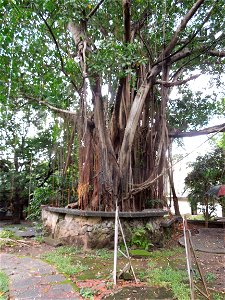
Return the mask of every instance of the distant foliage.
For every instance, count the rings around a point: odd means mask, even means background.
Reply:
[[[191,163],[192,170],[185,179],[185,184],[189,191],[188,198],[192,206],[198,204],[196,203],[204,204],[204,201],[206,193],[210,188],[210,187],[214,185],[225,184],[225,150],[221,148],[217,148],[211,152],[206,154],[203,156],[198,156],[195,162]],[[211,209],[212,211],[214,206],[213,203],[210,203]]]

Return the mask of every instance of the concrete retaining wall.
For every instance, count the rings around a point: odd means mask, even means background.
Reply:
[[[48,207],[44,206],[42,209],[42,219],[45,230],[50,234],[52,238],[58,239],[64,243],[84,247],[85,249],[102,248],[106,247],[109,248],[113,248],[114,238],[114,225],[115,219],[113,211],[109,213],[99,212],[81,211],[72,209],[68,209]],[[160,224],[163,217],[167,212],[162,210],[150,210],[136,213],[120,213],[120,219],[127,243],[130,243],[135,234],[140,228],[143,233],[144,230],[145,237],[149,242],[155,245],[161,245],[163,238],[163,230]],[[120,233],[119,242],[122,242],[122,237]]]

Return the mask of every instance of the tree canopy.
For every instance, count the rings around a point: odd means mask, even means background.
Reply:
[[[189,191],[189,195],[188,196],[189,200],[192,205],[197,207],[197,203],[205,205],[205,200],[207,193],[213,185],[214,186],[221,185],[225,183],[225,149],[218,147],[209,153],[208,153],[203,156],[198,156],[195,162],[191,163],[192,170],[185,179],[185,184]],[[223,216],[225,211],[225,199],[220,198],[222,199],[217,199],[222,206]]]
[[[69,167],[77,162],[79,177],[77,192],[78,202],[81,209],[113,210],[117,202],[122,210],[140,210],[151,206],[151,199],[165,199],[165,175],[168,171],[167,151],[174,138],[184,136],[186,131],[201,129],[206,126],[210,117],[225,105],[217,95],[216,91],[195,92],[190,89],[189,82],[204,74],[209,74],[218,87],[222,84],[221,77],[224,72],[225,46],[224,31],[224,19],[225,7],[222,0],[161,1],[131,0],[76,0],[72,1],[56,0],[0,0],[1,28],[0,32],[2,77],[0,83],[0,101],[2,118],[8,129],[12,121],[13,125],[24,115],[16,116],[16,107],[25,112],[27,122],[44,132],[38,135],[43,136],[47,127],[58,151],[63,144],[66,148],[60,168],[63,176],[69,171]],[[65,121],[64,136],[53,126],[48,127],[45,119],[51,120],[50,110],[55,118],[61,117]],[[219,123],[217,128],[210,128],[207,132],[224,131],[225,125]],[[78,161],[72,158],[75,151],[78,156]],[[170,92],[177,88],[176,97]],[[23,138],[20,132],[18,138]]]

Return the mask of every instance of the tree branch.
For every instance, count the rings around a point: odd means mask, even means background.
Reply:
[[[177,29],[173,35],[171,41],[163,52],[161,56],[166,56],[171,53],[172,49],[173,50],[177,43],[179,38],[179,34],[184,30],[187,24],[193,16],[197,11],[202,4],[203,4],[204,0],[198,0],[192,7],[188,12],[183,18],[181,21],[180,25],[177,28]]]
[[[124,39],[125,43],[129,43],[131,38],[131,23],[130,25],[131,19],[131,14],[130,10],[131,2],[130,0],[123,0],[123,10],[124,32]]]
[[[183,80],[179,80],[172,82],[170,82],[158,80],[154,83],[159,84],[160,84],[166,87],[170,87],[177,86],[187,83],[187,82],[195,79],[199,77],[202,74],[196,74],[198,75],[194,75],[188,78]]]
[[[218,51],[216,50],[210,50],[209,53],[211,56],[221,57],[225,57],[225,50]]]
[[[70,81],[76,90],[78,93],[79,91],[79,90],[76,84],[70,77],[67,73],[65,69],[65,67],[63,59],[58,42],[52,29],[49,25],[47,21],[39,11],[37,11],[38,14],[43,21],[47,28],[50,34],[51,35],[57,50],[59,56],[61,67],[61,69],[63,73]]]
[[[223,124],[210,127],[206,128],[203,129],[198,131],[196,130],[191,131],[187,132],[176,132],[172,133],[172,132],[169,133],[169,137],[176,138],[188,137],[192,137],[201,135],[205,135],[213,133],[225,132],[225,123],[223,123]]]
[[[93,16],[100,6],[104,1],[105,0],[101,0],[93,9],[88,15],[85,20],[87,21]]]
[[[164,60],[168,59],[169,57],[173,56],[181,51],[189,45],[194,39],[201,30],[203,27],[208,21],[216,4],[219,1],[217,0],[212,7],[201,24],[194,34],[186,41],[185,42],[180,48],[168,56],[167,57],[166,56]],[[204,40],[203,41],[204,43]]]
[[[77,113],[75,112],[70,111],[62,109],[55,107],[50,104],[45,100],[36,98],[32,96],[25,94],[20,95],[25,99],[29,100],[27,101],[32,101],[32,102],[34,101],[49,108],[50,110],[55,112],[61,115],[62,116],[73,116],[77,118]]]
[[[138,21],[137,21],[131,25],[132,37],[133,40],[133,36],[134,38],[136,32],[140,32],[140,30],[144,25],[144,24],[146,21],[148,17],[151,17],[149,16],[153,14],[152,13],[149,8],[150,7],[146,7],[140,17]]]

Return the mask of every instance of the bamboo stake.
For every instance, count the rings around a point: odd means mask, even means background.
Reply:
[[[187,232],[187,221],[185,216],[183,219],[183,230],[184,234],[185,248],[187,264],[187,268],[189,280],[190,290],[191,300],[194,300],[194,289],[193,276],[191,270],[191,261],[190,248],[190,244],[188,243]]]
[[[134,271],[133,267],[131,263],[131,260],[128,248],[126,242],[125,237],[121,223],[119,217],[118,219],[120,228],[123,239],[123,240],[125,247],[127,255],[128,263],[129,261],[130,268],[134,277],[136,284],[137,282],[137,281]]]
[[[207,288],[207,287],[202,271],[197,259],[196,252],[195,254],[194,246],[190,235],[190,231],[189,233],[189,238],[191,249],[193,253],[196,263],[199,273],[201,277],[201,279],[203,283],[207,296],[207,299],[211,300],[209,299],[211,299],[210,294]]]
[[[114,288],[116,287],[117,279],[116,281],[117,277],[117,274],[116,276],[117,270],[117,257],[118,241],[118,206],[116,203],[115,219],[115,226],[114,243],[114,265],[113,276]]]

